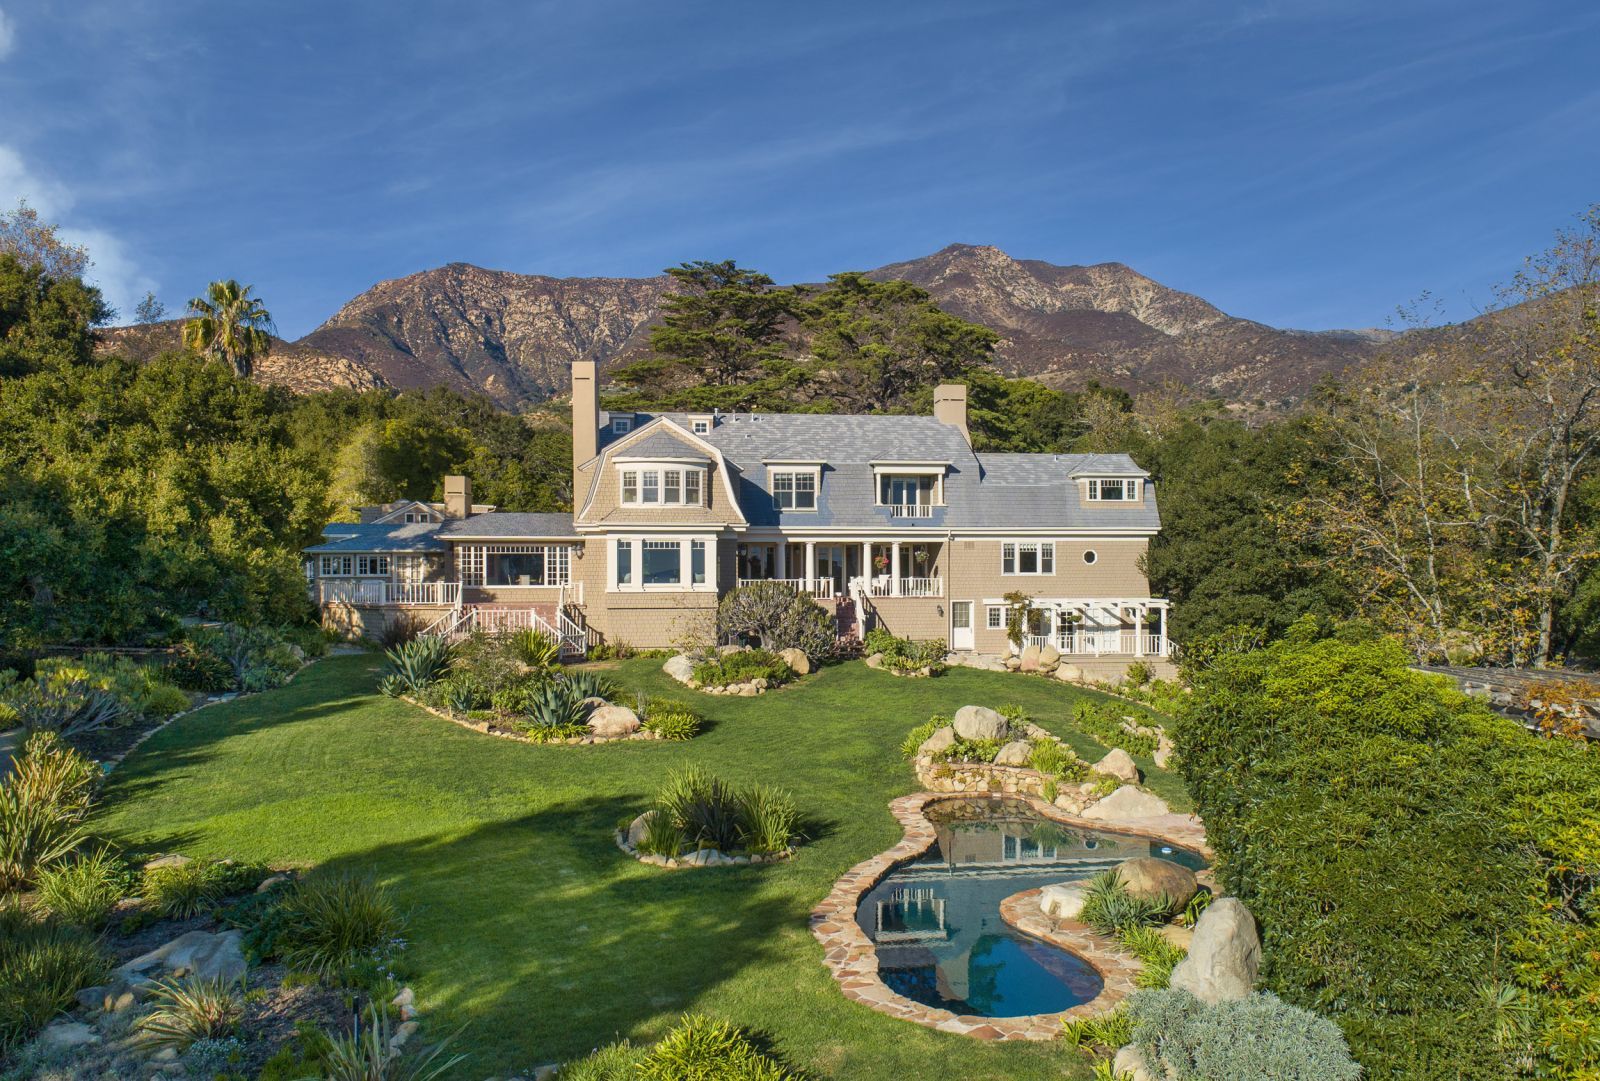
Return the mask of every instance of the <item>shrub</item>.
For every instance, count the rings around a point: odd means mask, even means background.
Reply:
[[[157,981],[149,998],[154,1009],[136,1022],[141,1042],[159,1048],[171,1047],[181,1052],[199,1040],[219,1040],[232,1034],[244,1014],[236,984],[218,978],[209,980]]]
[[[388,697],[397,698],[404,696],[408,690],[406,683],[400,676],[391,673],[380,677],[377,687],[378,691]]]
[[[546,671],[558,667],[560,658],[560,644],[548,635],[533,628],[521,628],[508,636],[510,648],[519,661],[536,670]]]
[[[957,737],[953,744],[935,756],[937,760],[947,762],[991,763],[998,754],[1004,742],[998,739],[988,739],[968,740]]]
[[[701,716],[686,704],[668,698],[651,698],[647,704],[641,727],[667,740],[681,741],[690,739],[697,735],[703,722]]]
[[[1039,772],[1050,775],[1059,780],[1080,781],[1089,775],[1089,766],[1080,760],[1074,750],[1058,740],[1042,738],[1034,741],[1030,753],[1030,766]]]
[[[385,653],[391,667],[391,673],[403,683],[409,693],[420,694],[429,686],[444,677],[449,668],[453,652],[453,645],[442,636],[422,635]]]
[[[1136,661],[1129,664],[1125,670],[1124,679],[1127,686],[1135,690],[1141,688],[1150,683],[1153,677],[1153,672],[1149,664],[1143,661]]]
[[[764,652],[774,653],[787,648],[798,648],[814,661],[832,656],[837,636],[834,618],[812,599],[779,582],[755,582],[730,591],[719,603],[716,624],[717,636],[724,640],[756,639]]]
[[[0,890],[16,890],[28,885],[41,870],[71,853],[85,838],[82,822],[91,810],[101,771],[51,732],[39,732],[27,738],[21,757],[13,763],[10,776],[0,781]]]
[[[226,1076],[240,1076],[246,1049],[245,1043],[235,1037],[208,1037],[194,1041],[182,1055],[181,1062],[190,1076],[211,1081],[221,1075]]]
[[[588,713],[583,697],[571,683],[563,680],[555,680],[543,684],[528,700],[525,721],[533,729],[570,729],[583,727]]]
[[[186,862],[167,864],[148,868],[143,872],[141,892],[147,906],[166,918],[188,919],[210,911],[226,894],[231,883],[226,865],[206,860],[191,860]]]
[[[948,652],[944,639],[918,640],[898,637],[880,627],[868,631],[863,643],[864,651],[868,654],[881,654],[884,667],[900,672],[908,672],[928,668],[931,674],[940,674],[948,668],[944,659]]]
[[[1190,672],[1194,688],[1174,730],[1185,779],[1205,819],[1222,887],[1248,905],[1263,931],[1263,984],[1288,1002],[1324,1011],[1341,1026],[1372,1081],[1486,1081],[1514,1075],[1529,1056],[1541,1070],[1559,1066],[1571,1078],[1600,1067],[1600,1045],[1594,1038],[1592,994],[1600,982],[1595,915],[1572,903],[1600,864],[1593,752],[1583,748],[1565,773],[1541,743],[1434,678],[1411,671],[1409,654],[1396,642],[1296,639],[1251,652],[1221,652]],[[1481,984],[1514,976],[1539,1003],[1535,1037],[1519,1047],[1497,1040],[1498,1016],[1483,1006]]]
[[[556,1075],[558,1081],[637,1081],[639,1065],[647,1053],[646,1049],[633,1047],[626,1039],[599,1048],[583,1059],[564,1064]]]
[[[457,672],[441,685],[449,685],[445,693],[447,702],[453,697],[457,703],[471,703],[460,708],[457,712],[467,712],[474,708],[481,708],[486,696],[488,707],[499,714],[528,714],[536,710],[538,700],[550,685],[549,677],[544,674],[532,674],[504,683],[485,695],[474,677],[467,673]]]
[[[82,929],[32,917],[15,901],[0,902],[0,1054],[7,1053],[29,1038],[72,1002],[78,989],[103,982],[110,970],[110,960],[97,940]]]
[[[278,904],[282,924],[279,934],[280,953],[284,961],[295,970],[313,974],[332,983],[360,959],[387,951],[397,940],[405,925],[387,891],[371,877],[345,873],[306,876],[293,884]]]
[[[349,1035],[331,1035],[322,1053],[320,1077],[325,1081],[430,1081],[447,1073],[466,1058],[465,1054],[447,1055],[449,1039],[425,1048],[408,1051],[391,1048],[393,1035],[388,1015],[380,1008],[370,1002],[364,1011],[365,1027],[358,1018]]]
[[[126,894],[128,875],[120,859],[109,848],[103,847],[93,852],[47,868],[38,875],[39,903],[51,914],[66,923],[90,930],[102,928],[117,904]]]
[[[1125,1005],[1118,1005],[1115,1009],[1107,1013],[1092,1017],[1063,1019],[1062,1039],[1070,1047],[1077,1049],[1088,1049],[1095,1048],[1116,1049],[1128,1043],[1133,1032],[1133,1019]]]
[[[1079,919],[1102,934],[1116,934],[1133,928],[1164,924],[1178,906],[1171,897],[1142,898],[1130,894],[1121,881],[1116,869],[1112,868],[1095,876],[1088,885]]]
[[[950,723],[949,718],[939,715],[935,715],[927,721],[913,729],[909,732],[903,741],[900,749],[902,756],[909,759],[914,758],[921,747],[936,731]]]
[[[185,639],[177,645],[165,667],[165,673],[168,679],[182,689],[215,693],[233,690],[237,686],[232,666],[224,657],[203,643]]]
[[[163,669],[139,663],[127,657],[101,653],[90,653],[75,659],[50,658],[39,661],[36,666],[35,683],[56,689],[76,685],[106,692],[123,705],[127,712],[150,718],[164,717],[187,707],[189,697],[166,677]]]
[[[267,627],[247,627],[236,624],[223,624],[216,627],[193,628],[188,633],[188,639],[196,648],[213,653],[228,664],[232,674],[232,686],[244,691],[260,691],[280,686],[297,670],[301,662],[295,650],[277,633]]]
[[[393,615],[374,638],[378,646],[387,652],[398,648],[413,640],[421,633],[422,627],[408,614],[401,612]]]
[[[1074,710],[1073,723],[1083,732],[1107,747],[1120,748],[1133,755],[1148,756],[1154,753],[1158,746],[1158,739],[1153,735],[1143,732],[1130,731],[1125,725],[1127,707],[1114,702],[1079,701]]]
[[[745,848],[754,853],[770,854],[782,852],[788,848],[797,831],[798,813],[792,796],[783,790],[761,785],[754,785],[740,794],[739,834]]]
[[[1248,1078],[1270,1078],[1276,1081],[1354,1081],[1363,1075],[1336,1024],[1286,1003],[1269,993],[1250,994],[1249,998],[1207,1006],[1186,991],[1152,990],[1136,993],[1126,1004],[1133,1023],[1131,1041],[1145,1059],[1171,1081],[1241,1081]]]
[[[18,721],[28,732],[52,732],[68,738],[87,733],[121,721],[131,713],[129,706],[111,692],[95,686],[87,680],[75,678],[44,683],[35,680],[17,685],[8,695],[8,704],[15,713]]]
[[[570,671],[563,674],[562,681],[568,685],[574,695],[579,698],[591,698],[610,699],[618,693],[615,684],[597,673],[589,671]]]
[[[750,681],[763,676],[772,684],[779,684],[792,678],[794,673],[782,659],[762,650],[742,650],[704,660],[694,668],[693,678],[705,686],[723,686]]]
[[[685,842],[684,833],[668,812],[660,808],[655,808],[646,812],[644,832],[636,847],[640,853],[658,855],[670,858],[675,857],[681,852]]]
[[[793,1081],[793,1075],[757,1049],[747,1036],[728,1022],[701,1016],[686,1016],[637,1064],[636,1081]]]

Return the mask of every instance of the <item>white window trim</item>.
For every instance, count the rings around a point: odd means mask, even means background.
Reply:
[[[629,416],[627,417],[614,417],[611,421],[611,432],[618,435],[627,434],[631,432],[633,428],[633,418]]]
[[[1133,477],[1088,478],[1085,482],[1085,501],[1100,503],[1136,504],[1143,502],[1142,479]],[[1123,498],[1117,499],[1102,499],[1100,495],[1100,486],[1103,481],[1119,482],[1122,486]]]
[[[607,593],[716,593],[718,575],[716,539],[714,535],[647,534],[623,535],[610,534],[606,536],[607,579]],[[679,550],[680,582],[671,584],[648,584],[644,583],[643,546],[644,541],[677,543]],[[632,555],[633,583],[618,583],[617,552],[619,543],[629,544]],[[705,546],[705,583],[693,583],[692,545],[698,542]]]
[[[648,509],[667,507],[705,507],[706,495],[709,489],[709,466],[678,463],[625,461],[616,463],[619,506]],[[699,476],[698,488],[700,497],[698,502],[687,502],[685,494],[689,486],[680,475],[677,501],[666,501],[666,475],[669,471],[684,475],[693,473]],[[643,500],[644,476],[648,473],[658,474],[657,492],[660,498],[648,502]],[[625,499],[624,474],[634,473],[638,481],[633,500]]]
[[[1053,577],[1056,573],[1056,542],[1052,540],[1020,539],[1009,539],[1001,542],[1000,551],[1000,572],[1003,577]],[[1020,571],[1020,555],[1022,547],[1032,547],[1038,550],[1038,565],[1040,569],[1035,571]],[[1005,551],[1007,547],[1013,548],[1013,569],[1008,572],[1005,568]],[[1049,553],[1050,570],[1044,570],[1046,549]]]
[[[809,467],[802,465],[768,465],[768,491],[776,508],[783,514],[813,514],[819,511],[821,487],[820,467]],[[809,507],[785,507],[778,504],[774,480],[780,475],[789,476],[809,475],[813,481],[813,505]]]
[[[986,605],[984,627],[989,630],[1004,630],[1006,626],[1006,616],[1007,608],[1003,605]]]

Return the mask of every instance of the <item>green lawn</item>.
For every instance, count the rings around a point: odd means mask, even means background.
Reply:
[[[915,785],[897,746],[913,725],[966,703],[1017,703],[1088,756],[1104,750],[1064,726],[1074,700],[1091,693],[1042,679],[958,669],[937,680],[904,680],[851,663],[822,671],[794,687],[752,699],[702,696],[675,685],[652,659],[624,662],[611,673],[622,685],[692,699],[708,719],[708,731],[688,743],[631,742],[591,747],[535,746],[472,733],[372,690],[380,662],[366,654],[321,660],[284,689],[207,709],[170,725],[112,774],[100,827],[128,847],[291,864],[371,869],[390,884],[410,916],[408,966],[433,1033],[468,1026],[460,1044],[473,1055],[462,1076],[499,1075],[574,1056],[619,1035],[648,1041],[685,1010],[710,1011],[762,1033],[787,1060],[819,1078],[889,1081],[935,1076],[1025,1080],[1089,1076],[1077,1054],[1051,1045],[988,1045],[899,1022],[849,1003],[835,989],[807,928],[807,914],[843,870],[899,840],[885,804]],[[673,873],[639,864],[616,850],[610,836],[617,822],[642,810],[666,769],[696,761],[734,782],[763,781],[789,787],[808,816],[811,841],[790,864]],[[1180,806],[1188,806],[1177,779],[1142,761],[1155,789]]]

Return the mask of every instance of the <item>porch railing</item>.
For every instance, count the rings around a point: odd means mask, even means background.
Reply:
[[[916,519],[929,518],[933,516],[934,506],[930,504],[889,504],[890,519]]]
[[[869,595],[875,597],[939,597],[943,595],[943,577],[902,577],[897,582],[891,578],[873,578],[868,585]]]
[[[1029,635],[1024,637],[1024,644],[1039,647],[1052,646],[1064,655],[1139,655],[1159,657],[1167,655],[1167,642],[1164,634],[1139,634],[1132,631],[1107,630],[1064,632],[1053,635]]]
[[[797,592],[804,593],[823,599],[830,599],[836,596],[835,582],[830,578],[809,579],[795,578],[774,578],[770,579],[752,578],[738,578],[737,585],[742,587],[762,582],[774,582],[784,585]]]
[[[397,582],[381,579],[320,580],[316,581],[316,596],[319,603],[347,604],[362,606],[454,606],[460,595],[459,583],[451,581]]]

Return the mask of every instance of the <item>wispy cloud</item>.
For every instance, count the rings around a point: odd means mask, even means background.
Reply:
[[[16,37],[14,21],[0,8],[0,59],[3,59],[11,53],[15,47]]]
[[[100,288],[107,302],[124,316],[129,316],[144,293],[156,289],[155,281],[140,268],[137,260],[118,236],[91,223],[75,221],[70,214],[77,200],[67,185],[35,172],[13,147],[0,144],[0,209],[9,210],[24,200],[45,219],[60,224],[60,237],[67,243],[84,246],[90,254],[91,265],[85,279]]]

